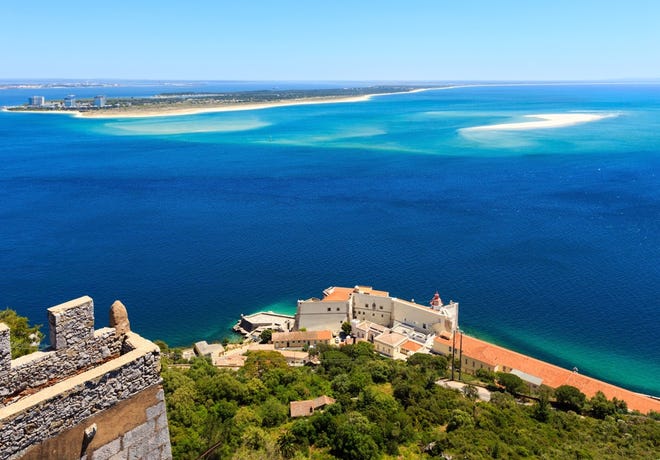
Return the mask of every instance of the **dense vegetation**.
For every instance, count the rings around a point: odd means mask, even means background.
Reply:
[[[12,309],[0,310],[0,323],[6,324],[10,329],[10,337],[11,355],[13,359],[30,353],[37,350],[40,342],[43,336],[40,331],[41,325],[30,325],[28,318],[19,315]]]
[[[462,392],[446,389],[434,383],[447,374],[447,360],[441,356],[415,355],[406,362],[389,360],[376,356],[369,342],[337,348],[331,347],[320,349],[320,366],[291,368],[279,354],[272,352],[250,353],[245,367],[239,371],[219,370],[200,357],[188,367],[176,367],[165,362],[163,370],[174,458],[195,459],[207,451],[206,458],[221,459],[304,459],[451,458],[455,459],[520,458],[657,458],[660,447],[660,423],[657,418],[625,413],[625,403],[607,400],[602,394],[588,400],[572,387],[559,388],[556,395],[544,387],[535,394],[535,399],[517,400],[507,391],[494,392],[490,403],[476,401],[476,388],[469,384]],[[324,395],[334,396],[337,402],[309,417],[294,419],[289,418],[289,402]],[[481,381],[492,380],[491,388],[507,388],[511,391],[526,391],[521,382],[491,373],[481,373]]]

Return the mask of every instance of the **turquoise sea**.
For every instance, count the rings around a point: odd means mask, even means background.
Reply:
[[[11,307],[37,322],[46,323],[45,308],[87,293],[95,299],[98,327],[107,325],[107,308],[117,298],[127,304],[132,328],[150,339],[164,339],[173,346],[223,338],[240,314],[265,309],[294,312],[296,299],[317,296],[328,286],[372,285],[396,296],[426,303],[438,289],[443,299],[460,301],[460,324],[468,333],[636,391],[660,394],[660,84],[575,85],[477,86],[376,97],[366,102],[292,106],[260,110],[145,119],[82,119],[64,115],[0,113],[0,308]],[[0,90],[0,105],[23,103],[34,93],[52,98],[73,92],[82,97],[97,94],[139,96],[180,89],[154,84],[100,89]],[[509,131],[470,131],[463,128],[530,121],[525,115],[577,113],[604,115],[603,119],[556,128]],[[298,83],[195,83],[186,90],[208,91],[295,87]]]

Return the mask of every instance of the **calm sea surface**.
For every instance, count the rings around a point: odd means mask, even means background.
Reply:
[[[39,114],[0,114],[0,308],[11,307],[37,322],[46,323],[45,308],[87,293],[95,299],[98,327],[107,325],[106,311],[116,298],[126,304],[133,329],[147,337],[179,345],[223,338],[240,314],[265,309],[294,312],[296,299],[318,296],[327,286],[365,284],[425,304],[438,288],[443,299],[460,301],[462,327],[469,333],[595,377],[639,391],[660,395],[660,86],[656,85],[471,87],[374,98],[369,102],[313,105],[180,117],[98,120]],[[573,112],[599,113],[609,118],[567,127],[538,130],[469,132],[462,127],[525,121],[524,115]],[[0,90],[0,105],[22,103],[33,93],[58,98],[72,91],[78,94],[139,95],[181,90],[164,86],[100,89]],[[216,84],[211,89],[251,89],[258,84]]]

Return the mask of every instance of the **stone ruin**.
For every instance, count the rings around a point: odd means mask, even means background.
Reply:
[[[164,395],[160,373],[160,350],[156,345],[131,331],[125,307],[118,301],[112,305],[110,315],[110,327],[94,330],[94,304],[90,297],[85,296],[48,309],[51,348],[11,360],[10,331],[6,324],[0,323],[0,459],[64,459],[77,458],[93,460],[102,459],[172,459]]]

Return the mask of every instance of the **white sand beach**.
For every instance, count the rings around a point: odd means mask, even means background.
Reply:
[[[460,130],[464,132],[489,131],[511,131],[540,129],[557,128],[570,126],[582,123],[590,122],[612,117],[617,115],[611,114],[579,113],[565,113],[563,114],[545,114],[525,115],[525,118],[537,119],[540,121],[530,121],[477,126],[473,127],[463,128]]]
[[[103,111],[76,112],[75,116],[89,118],[135,118],[158,117],[191,115],[207,113],[258,110],[280,107],[306,105],[362,102],[367,101],[374,97],[401,94],[407,94],[430,90],[438,88],[419,88],[408,91],[391,93],[379,93],[350,97],[337,97],[333,96],[276,101],[267,103],[230,103],[213,106],[193,107],[184,107],[178,108],[173,106],[148,108],[143,107],[134,109],[128,108],[118,111],[113,110]]]

